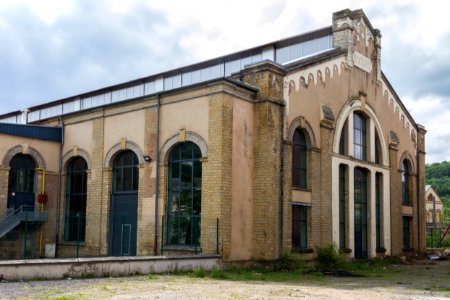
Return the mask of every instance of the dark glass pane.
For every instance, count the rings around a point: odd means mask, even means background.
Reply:
[[[135,166],[134,168],[133,166],[133,185],[132,189],[133,191],[137,191],[138,190],[139,176],[139,168]]]
[[[120,156],[122,156],[122,160],[121,162],[123,166],[130,166],[134,164],[133,161],[133,159],[134,153],[133,153],[130,151],[126,151]]]
[[[34,161],[31,157],[32,156],[21,154],[17,154],[11,159],[10,163],[10,167],[16,169],[29,169],[34,170],[36,167],[36,165]]]
[[[339,246],[341,249],[345,248],[345,237],[346,239],[345,230],[346,225],[345,218],[345,196],[346,192],[345,177],[346,177],[345,170],[345,166],[341,165],[339,167],[339,225],[339,238],[340,238],[339,242]]]
[[[193,149],[192,148],[192,143],[190,142],[185,142],[187,143],[183,143],[181,149],[181,159],[183,160],[187,159],[191,159],[193,158],[192,154]]]
[[[176,192],[169,192],[169,194],[168,211],[172,213],[177,213],[179,209],[179,193],[178,191]]]
[[[177,146],[172,150],[169,160],[172,161],[176,161],[180,160],[181,147],[179,145]]]
[[[184,245],[191,245],[191,237],[192,233],[191,226],[190,217],[180,217],[180,221],[179,236],[179,244]]]
[[[85,235],[86,217],[86,202],[87,196],[86,192],[87,186],[87,178],[86,174],[87,164],[84,159],[80,157],[75,157],[70,163],[68,167],[68,175],[66,191],[66,214],[65,233],[64,237],[66,241],[84,241]]]
[[[171,163],[170,174],[171,172],[171,178],[180,178],[180,172],[179,167],[180,169],[180,165],[177,161],[176,163]]]
[[[114,177],[113,186],[113,191],[118,192],[119,192],[123,190],[122,185],[122,169],[120,168],[118,168],[113,170]]]
[[[178,244],[178,240],[179,224],[179,219],[172,214],[168,221],[168,240],[170,244]]]
[[[355,168],[354,173],[354,222],[355,250],[355,258],[367,258],[367,246],[368,242],[367,235],[367,171],[359,168]]]
[[[191,187],[192,185],[192,175],[193,170],[192,167],[192,163],[190,160],[189,162],[185,161],[181,163],[181,183],[182,187]]]
[[[193,208],[193,215],[200,215],[201,211],[201,190],[194,190]]]
[[[192,190],[190,189],[188,190],[181,190],[180,197],[180,206],[179,213],[185,215],[189,215],[191,214],[192,198]]]
[[[202,155],[200,149],[197,145],[193,144],[192,149],[193,147],[193,157],[194,159],[198,159],[202,157]]]
[[[193,184],[195,188],[201,188],[202,180],[202,165],[200,161],[194,161],[194,180]]]
[[[113,191],[116,192],[133,191],[137,191],[139,182],[138,169],[137,165],[138,161],[136,156],[133,151],[128,150],[124,151],[117,155],[114,165],[113,170]]]

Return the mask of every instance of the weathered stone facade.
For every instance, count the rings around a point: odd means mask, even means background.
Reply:
[[[117,255],[112,238],[120,239],[120,248],[134,247],[135,255],[219,254],[227,261],[274,261],[287,251],[299,251],[313,257],[317,248],[333,244],[343,249],[349,257],[368,258],[383,255],[410,255],[425,250],[426,213],[424,196],[425,168],[425,129],[414,121],[381,71],[381,34],[371,24],[362,11],[345,10],[334,14],[332,27],[198,65],[170,73],[104,90],[113,99],[114,89],[127,92],[160,85],[159,92],[145,93],[126,101],[107,103],[96,107],[35,121],[34,125],[48,125],[62,128],[64,139],[60,143],[1,132],[0,162],[0,218],[6,216],[10,161],[17,153],[31,156],[38,167],[46,169],[47,221],[43,223],[42,243],[30,247],[40,237],[39,224],[35,224],[28,248],[42,251],[27,256],[44,256],[42,249],[55,243],[57,257]],[[75,157],[86,161],[86,197],[84,239],[78,242],[68,238],[68,214],[74,210],[69,204],[71,174],[68,168]],[[198,149],[201,175],[179,171],[171,155],[186,143],[191,143]],[[112,231],[116,220],[113,214],[114,199],[129,194],[125,201],[136,201],[136,227],[123,221],[120,235]],[[6,236],[1,237],[2,259],[23,257],[23,222]],[[136,156],[135,175],[126,175],[116,168],[117,158],[127,151]],[[220,75],[209,79],[164,90],[164,83],[175,85],[182,77],[193,81],[195,68],[212,77],[213,71]],[[137,190],[116,193],[114,188],[124,178],[137,181]],[[308,55],[306,51],[314,44],[329,43],[328,49]],[[294,186],[294,176],[304,176],[304,186]],[[204,65],[214,65],[223,58],[223,68],[205,69]],[[188,158],[178,165],[193,168],[194,161]],[[242,57],[238,71],[232,69],[232,61]],[[35,192],[40,193],[40,173],[36,177]],[[295,57],[296,47],[303,47],[304,56]],[[193,196],[201,188],[201,201]],[[168,220],[171,214],[180,223]],[[301,147],[298,141],[299,134],[304,140]],[[182,185],[189,181],[194,183],[188,187]]]

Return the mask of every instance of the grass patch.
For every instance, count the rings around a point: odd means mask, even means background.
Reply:
[[[154,280],[158,279],[158,276],[156,274],[150,273],[148,275],[147,273],[146,279],[149,280]]]

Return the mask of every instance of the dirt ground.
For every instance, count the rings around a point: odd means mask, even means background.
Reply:
[[[264,280],[235,281],[206,278],[198,278],[186,275],[155,275],[114,278],[79,279],[68,279],[52,281],[6,282],[0,282],[0,299],[450,299],[450,260],[436,262],[422,261],[412,265],[400,265],[382,275],[355,278],[292,274],[293,279],[283,282],[276,282]]]

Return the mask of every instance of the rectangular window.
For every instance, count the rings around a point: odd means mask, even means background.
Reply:
[[[292,244],[294,249],[306,249],[307,247],[307,208],[306,206],[294,205],[292,207]]]
[[[359,113],[355,113],[354,116],[354,157],[357,159],[363,160],[367,160],[367,122],[365,118],[361,115]]]
[[[346,212],[345,211],[345,206],[346,184],[346,173],[345,166],[340,164],[339,169],[339,247],[342,249],[346,248],[345,247],[345,238],[346,240],[345,230],[346,226],[345,217]]]
[[[403,249],[406,250],[410,249],[411,246],[410,241],[410,229],[411,217],[405,217],[405,216],[401,219],[403,219]]]

